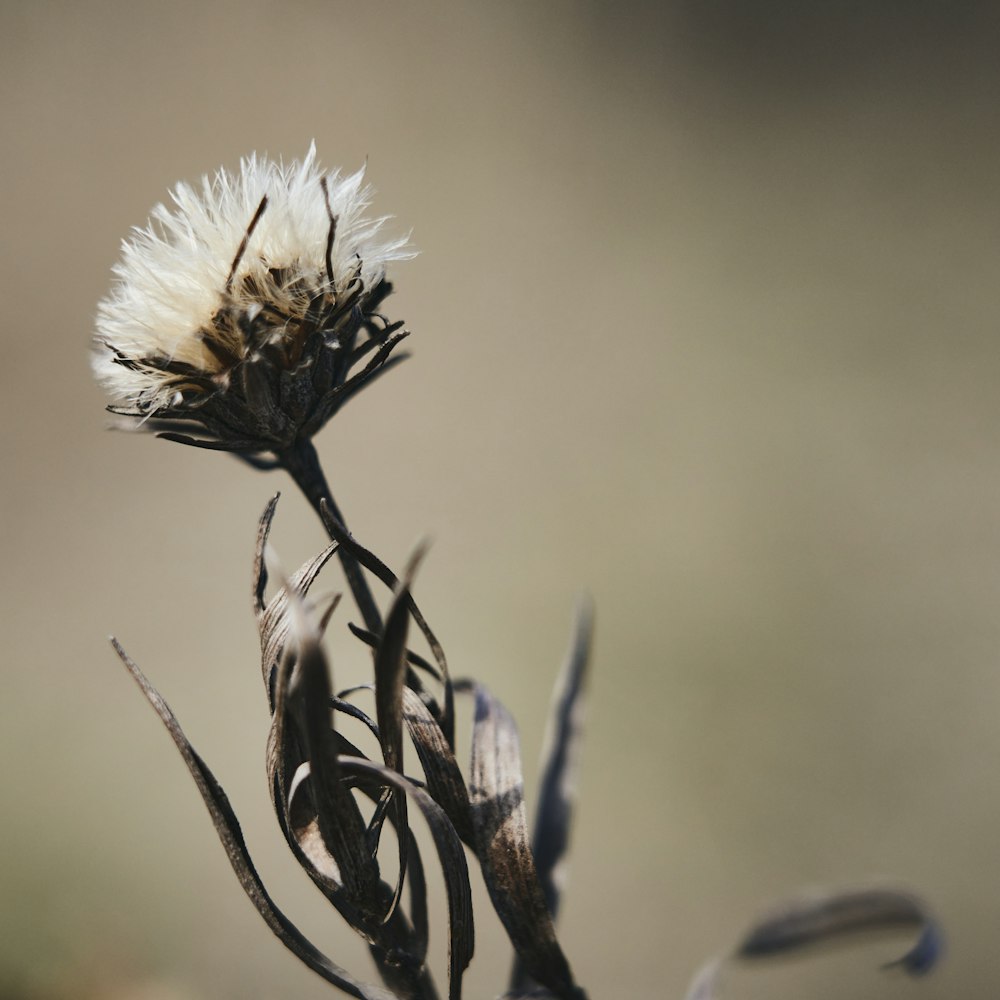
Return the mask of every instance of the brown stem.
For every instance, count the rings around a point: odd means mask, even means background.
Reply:
[[[298,440],[294,446],[277,454],[278,462],[291,476],[322,520],[321,501],[325,499],[328,510],[346,527],[346,523],[333,498],[321,467],[317,453],[310,439]],[[382,632],[382,619],[359,562],[344,546],[339,546],[338,553],[350,589],[368,630],[380,636]]]

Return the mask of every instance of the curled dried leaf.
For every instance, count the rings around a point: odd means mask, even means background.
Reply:
[[[300,599],[293,593],[289,599],[290,620],[289,633],[295,656],[295,666],[289,673],[287,691],[282,703],[290,709],[291,728],[286,732],[310,766],[308,798],[312,800],[315,823],[324,845],[336,864],[343,884],[352,903],[368,915],[379,913],[378,870],[366,846],[364,820],[350,790],[341,783],[334,742],[330,704],[332,694],[327,661],[319,642],[319,634],[311,628]]]
[[[187,767],[209,812],[213,825],[242,888],[267,925],[281,942],[305,964],[327,981],[360,1000],[395,1000],[394,994],[376,986],[362,983],[319,951],[278,908],[268,894],[253,864],[245,843],[239,823],[224,791],[208,767],[188,741],[171,709],[116,640],[112,639],[113,648],[165,726]]]
[[[293,596],[301,598],[306,595],[323,567],[337,550],[337,543],[332,543],[300,567],[265,604],[264,596],[268,578],[265,556],[270,529],[279,496],[277,493],[268,504],[259,522],[253,569],[253,601],[258,627],[261,650],[261,668],[272,712],[274,708],[274,687],[275,673],[287,641],[290,624],[289,600]]]
[[[751,927],[727,961],[753,960],[794,952],[807,947],[825,944],[851,936],[898,930],[917,930],[917,941],[898,959],[885,967],[900,967],[912,975],[923,975],[935,965],[941,953],[943,940],[939,926],[922,900],[907,891],[878,888],[816,892],[789,900],[766,914]],[[700,970],[689,988],[686,1000],[716,1000],[722,971],[727,958],[715,959]]]
[[[428,825],[437,849],[444,877],[449,914],[449,1000],[460,1000],[462,976],[470,961],[474,950],[474,929],[470,882],[463,848],[453,826],[442,809],[426,791],[390,768],[365,759],[342,756],[338,760],[343,773],[374,778],[411,797],[420,809]]]
[[[328,664],[320,643],[323,622],[318,623],[291,582],[281,589],[283,618],[274,620],[284,637],[281,661],[274,672],[272,724],[268,742],[268,774],[279,822],[298,862],[337,910],[368,943],[385,982],[403,996],[435,996],[434,987],[426,964],[426,894],[418,858],[411,889],[413,924],[396,904],[403,886],[401,877],[395,893],[380,880],[375,850],[353,791],[356,781],[341,772],[338,755],[346,748],[355,755],[359,751],[333,727],[334,704]],[[392,816],[403,857],[401,876],[412,842],[404,810],[395,810]]]

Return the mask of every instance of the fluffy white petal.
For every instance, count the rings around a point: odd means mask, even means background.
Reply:
[[[381,282],[388,262],[413,257],[407,239],[383,236],[384,217],[366,218],[373,191],[364,181],[364,168],[348,176],[320,169],[314,144],[303,159],[286,164],[252,154],[242,160],[238,173],[222,170],[196,187],[180,182],[170,195],[170,205],[156,205],[145,228],[136,228],[122,246],[122,257],[113,269],[115,282],[108,296],[99,304],[93,363],[96,376],[116,404],[154,411],[167,403],[177,390],[157,366],[142,363],[151,359],[179,362],[210,375],[219,371],[221,362],[204,344],[220,307],[234,304],[252,313],[268,303],[255,303],[253,277],[278,271],[291,296],[340,293],[358,276],[367,290]],[[265,195],[268,201],[227,288],[234,260]],[[328,275],[326,257],[331,212],[337,221],[331,253],[332,283]]]

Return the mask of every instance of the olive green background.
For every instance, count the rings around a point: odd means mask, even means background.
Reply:
[[[531,803],[548,695],[581,589],[597,601],[597,634],[582,788],[560,934],[579,978],[595,998],[678,997],[702,960],[730,945],[760,908],[801,888],[886,880],[918,888],[942,916],[950,946],[941,970],[919,983],[877,969],[907,944],[903,937],[732,974],[727,998],[980,1000],[1000,993],[1000,346],[1000,78],[997,18],[988,4],[743,2],[422,4],[329,2],[23,3],[0,3],[2,541],[3,691],[0,708],[0,997],[150,999],[321,998],[334,993],[272,938],[239,889],[175,749],[106,644],[112,630],[160,688],[230,794],[264,878],[283,909],[335,959],[371,976],[364,951],[289,858],[271,812],[263,769],[266,714],[247,590],[255,521],[273,490],[285,489],[272,539],[291,568],[324,544],[319,524],[281,476],[255,473],[229,458],[105,430],[104,401],[87,370],[93,318],[121,240],[178,179],[194,179],[253,150],[294,159],[315,139],[326,166],[367,164],[381,210],[412,232],[421,257],[397,268],[388,312],[407,321],[413,358],[349,406],[317,439],[336,494],[357,536],[397,567],[422,535],[434,538],[416,590],[458,673],[477,675],[505,700],[521,723]],[[480,893],[470,999],[501,993],[508,960],[503,936]],[[329,643],[338,682],[360,679],[366,658],[344,635],[346,604]],[[436,934],[433,961],[443,971],[446,943]],[[332,566],[319,586],[342,586]]]

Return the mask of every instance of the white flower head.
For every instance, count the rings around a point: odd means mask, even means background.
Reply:
[[[200,189],[181,183],[172,191],[172,205],[157,205],[146,228],[137,228],[124,243],[110,294],[99,304],[93,363],[95,374],[112,399],[111,411],[142,419],[176,440],[247,453],[282,450],[315,433],[338,408],[381,368],[402,336],[376,310],[391,288],[385,277],[387,263],[415,256],[406,239],[383,235],[384,218],[365,217],[373,191],[364,182],[364,169],[347,176],[320,169],[313,144],[304,160],[285,164],[252,155],[242,160],[238,174],[220,169],[213,179],[203,178]],[[195,426],[206,436],[196,441],[176,432]]]

